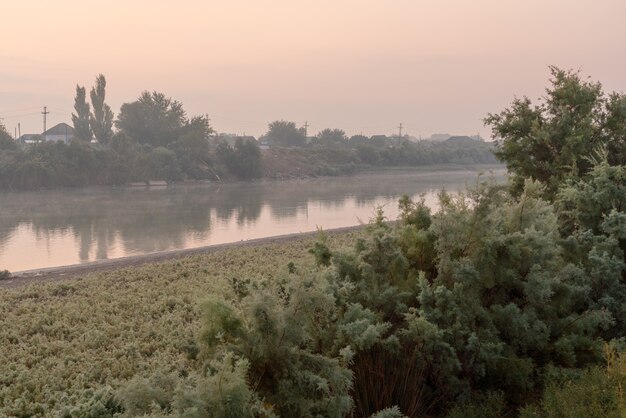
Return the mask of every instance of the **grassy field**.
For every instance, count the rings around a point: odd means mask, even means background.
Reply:
[[[309,236],[293,242],[237,248],[134,268],[91,274],[65,281],[10,289],[0,289],[0,416],[63,416],[73,406],[87,401],[100,391],[114,390],[135,375],[147,376],[157,371],[182,374],[194,367],[198,321],[198,303],[209,294],[228,294],[232,291],[229,282],[242,279],[267,280],[287,272],[287,263],[293,262],[302,269],[313,265],[313,256],[307,252],[316,238]],[[330,248],[339,248],[350,244],[360,231],[329,235]]]

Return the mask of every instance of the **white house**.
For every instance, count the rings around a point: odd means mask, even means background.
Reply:
[[[68,145],[75,136],[75,132],[74,128],[65,123],[60,123],[45,131],[42,135],[44,141],[62,141]]]

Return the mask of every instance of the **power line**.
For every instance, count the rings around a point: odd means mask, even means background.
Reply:
[[[19,113],[21,112],[35,110],[39,108],[34,106],[28,106],[30,107],[25,107],[17,109],[4,110],[0,110],[0,113],[5,114]]]
[[[34,112],[32,113],[27,113],[15,115],[7,116],[3,116],[3,119],[13,119],[26,116],[31,116],[40,114],[40,112]]]

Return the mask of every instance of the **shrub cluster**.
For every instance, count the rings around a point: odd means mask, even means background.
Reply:
[[[103,147],[76,140],[67,145],[61,142],[51,142],[32,145],[22,149],[0,150],[0,189],[31,189],[76,186],[99,185],[119,185],[129,182],[140,182],[154,180],[178,181],[186,179],[205,179],[212,178],[208,153],[194,154],[194,147],[174,142],[170,147],[155,147],[133,143],[119,136],[112,139],[111,147]]]
[[[401,200],[402,217],[396,224],[388,224],[380,210],[364,238],[358,239],[350,250],[332,250],[323,237],[310,249],[319,267],[312,270],[290,263],[287,274],[268,281],[233,280],[231,297],[211,297],[202,304],[198,359],[206,366],[177,381],[168,404],[146,389],[141,411],[178,416],[231,416],[225,411],[248,411],[246,416],[410,416],[456,416],[490,410],[493,416],[513,411],[539,396],[548,384],[545,403],[560,395],[553,376],[574,380],[582,369],[602,363],[604,344],[618,344],[626,335],[625,315],[626,293],[623,237],[626,232],[625,213],[617,206],[626,199],[625,167],[598,161],[587,178],[565,185],[554,204],[543,199],[543,185],[528,179],[521,195],[515,198],[503,187],[486,182],[459,197],[440,193],[440,211],[433,215],[423,201]],[[591,202],[605,206],[604,210],[575,210]],[[124,388],[129,394],[146,382],[138,379]],[[221,392],[206,382],[219,378],[225,388]],[[122,398],[121,405],[128,410],[133,403]]]
[[[402,219],[390,227],[379,213],[366,239],[358,240],[351,251],[331,251],[322,241],[312,249],[321,270],[303,273],[292,267],[293,274],[266,287],[240,288],[239,298],[228,301],[211,299],[205,304],[203,343],[211,359],[248,362],[247,387],[281,416],[345,416],[352,410],[362,417],[396,405],[408,417],[442,413],[451,405],[480,393],[504,391],[503,402],[510,406],[522,405],[541,391],[548,373],[566,374],[601,361],[603,342],[625,336],[626,286],[624,282],[624,253],[619,241],[625,232],[624,213],[613,207],[608,215],[586,220],[592,211],[557,211],[552,203],[542,199],[542,185],[528,180],[522,195],[516,199],[501,187],[484,185],[458,198],[442,193],[440,199],[441,211],[433,216],[423,203],[402,199]],[[626,168],[600,163],[592,170],[590,179],[565,187],[557,206],[576,206],[590,200],[606,203],[625,201],[626,183],[604,182],[606,176],[621,178]],[[611,185],[613,199],[597,201],[597,196],[612,193],[601,185]],[[573,223],[578,229],[565,236],[559,232]]]

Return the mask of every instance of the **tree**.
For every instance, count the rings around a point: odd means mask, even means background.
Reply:
[[[210,171],[209,146],[208,138],[213,131],[206,116],[196,116],[191,119],[185,127],[183,127],[182,132],[178,139],[173,143],[171,147],[175,152],[183,170],[187,176],[198,179],[207,177]]]
[[[541,104],[535,105],[526,97],[514,100],[510,108],[496,114],[489,114],[484,122],[492,128],[493,136],[498,139],[497,157],[507,164],[509,172],[513,174],[514,189],[517,194],[521,192],[525,178],[530,177],[547,185],[547,194],[552,197],[558,188],[566,179],[579,177],[589,172],[593,165],[586,159],[599,147],[606,146],[609,151],[609,162],[614,165],[624,164],[626,160],[626,95],[614,93],[607,98],[599,83],[581,80],[578,72],[566,71],[550,66],[552,77],[550,86]]]
[[[282,120],[271,122],[268,126],[268,131],[265,136],[269,140],[272,145],[289,147],[296,146],[303,146],[306,142],[305,134],[303,129],[298,129],[295,123]]]
[[[222,160],[229,171],[238,177],[243,180],[258,178],[262,176],[262,172],[261,153],[256,141],[249,140],[245,141],[240,138],[236,141],[234,149],[224,142],[220,143],[216,151],[218,157]]]
[[[113,113],[109,105],[105,104],[105,97],[106,81],[104,75],[101,74],[96,77],[96,84],[91,90],[90,94],[93,113],[90,117],[90,126],[96,139],[103,145],[108,145],[109,142],[113,134],[112,130],[113,122]]]
[[[72,113],[72,120],[76,134],[76,137],[81,140],[89,142],[92,137],[92,132],[90,124],[90,118],[92,117],[89,103],[86,102],[86,89],[78,85],[76,87],[76,92],[74,109],[76,110],[76,114]]]
[[[357,134],[350,137],[349,140],[350,144],[354,145],[367,144],[370,142],[370,138],[366,136],[361,134]]]
[[[9,149],[14,149],[18,148],[15,142],[11,137],[11,136],[6,129],[6,128],[1,122],[0,124],[0,150]]]
[[[332,129],[326,128],[318,133],[316,137],[316,142],[323,145],[340,144],[346,142],[347,138],[345,131],[338,129]]]
[[[205,125],[204,133],[211,133],[208,120],[196,119],[191,126],[181,103],[166,97],[163,93],[144,91],[136,101],[122,105],[116,123],[118,129],[139,143],[155,146],[164,146],[176,141],[183,132],[183,128],[191,129],[194,125],[196,129]]]

